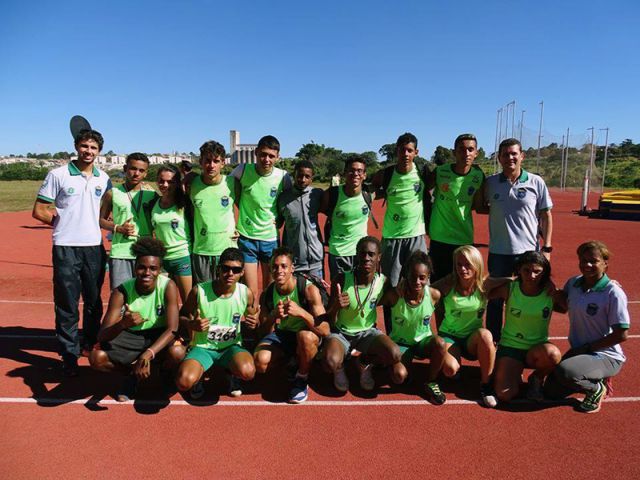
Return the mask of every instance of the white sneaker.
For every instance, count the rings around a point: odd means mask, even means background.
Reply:
[[[238,397],[242,395],[242,382],[239,378],[232,375],[229,380],[229,395],[232,397]]]
[[[484,406],[488,408],[495,408],[497,405],[497,400],[496,395],[493,389],[490,384],[481,384],[481,401]]]
[[[372,364],[362,365],[361,363],[360,368],[360,385],[363,390],[368,391],[372,391],[375,387],[375,381],[372,374]]]
[[[345,372],[344,368],[341,368],[334,373],[334,386],[338,391],[343,393],[348,391],[349,387],[349,381]]]

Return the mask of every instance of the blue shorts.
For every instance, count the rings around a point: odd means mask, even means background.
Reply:
[[[261,346],[274,346],[279,348],[287,356],[295,356],[297,344],[297,332],[285,330],[276,329],[267,335],[259,341],[257,350],[259,350]]]
[[[245,263],[259,263],[257,262],[268,263],[272,256],[273,251],[279,245],[277,240],[270,241],[250,239],[242,236],[240,236],[238,240],[238,247],[243,254]]]

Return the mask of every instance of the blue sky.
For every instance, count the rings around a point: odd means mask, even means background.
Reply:
[[[637,29],[640,7],[637,1],[414,1],[184,1],[116,1],[100,2],[3,0],[0,34],[0,154],[72,150],[68,121],[73,114],[84,114],[105,137],[105,151],[128,152],[197,151],[203,141],[216,138],[228,148],[230,128],[240,130],[242,142],[252,143],[266,133],[280,138],[283,156],[293,156],[304,142],[314,141],[347,151],[376,150],[407,130],[418,135],[422,156],[430,156],[436,145],[450,146],[458,133],[475,132],[486,151],[493,151],[497,109],[516,99],[516,120],[525,109],[525,127],[538,131],[540,100],[545,102],[544,131],[560,136],[569,126],[573,133],[586,136],[587,127],[610,128],[610,143],[629,138],[639,141],[640,63],[636,60],[640,45]]]

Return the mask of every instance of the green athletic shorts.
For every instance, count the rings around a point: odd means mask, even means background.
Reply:
[[[463,357],[469,360],[476,360],[476,357],[469,352],[467,347],[468,341],[471,335],[465,337],[461,337],[450,334],[446,332],[439,332],[440,337],[447,343],[450,344],[457,345],[460,350],[462,357]]]
[[[209,370],[213,366],[218,366],[226,369],[235,354],[242,352],[248,353],[247,350],[238,345],[233,345],[222,350],[214,350],[201,347],[192,347],[189,351],[184,360],[192,359],[200,363],[205,371]]]
[[[419,343],[410,346],[401,344],[398,344],[402,357],[403,363],[408,363],[415,358],[420,360],[428,358],[427,351],[427,347],[434,337],[430,335],[421,340]]]
[[[163,262],[163,268],[169,275],[174,276],[192,276],[192,271],[191,260],[190,256],[186,256],[180,258],[168,260],[166,258]]]
[[[523,349],[499,345],[496,354],[496,358],[507,357],[513,358],[513,359],[517,360],[526,365],[526,360],[528,349]]]

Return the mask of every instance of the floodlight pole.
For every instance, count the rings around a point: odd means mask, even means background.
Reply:
[[[527,110],[522,110],[521,113],[520,128],[519,139],[522,144],[523,127],[524,121],[524,115],[526,111]]]
[[[602,176],[601,193],[605,192],[604,191],[605,180],[608,151],[608,141],[609,127],[605,128],[599,130],[604,130],[606,131],[605,142],[605,148],[604,159]]]
[[[540,151],[541,145],[543,118],[544,106],[544,102],[542,101],[539,103],[541,107],[540,116],[539,132],[538,137],[537,153],[536,168],[536,173],[540,173],[539,165],[540,159]]]
[[[496,136],[495,140],[494,159],[494,174],[497,170],[498,158],[498,147],[501,140],[500,138],[500,134],[501,116],[502,108],[501,108],[497,110]]]
[[[515,117],[516,101],[514,100],[511,102],[512,106],[512,116],[511,121],[512,125],[511,136],[512,138],[515,137]]]

